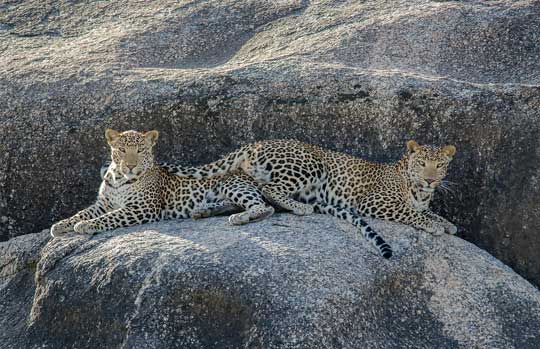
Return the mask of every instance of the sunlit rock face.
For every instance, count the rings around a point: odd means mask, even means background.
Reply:
[[[160,131],[159,158],[188,164],[208,162],[244,143],[267,138],[295,138],[374,160],[395,160],[402,154],[406,140],[413,138],[422,143],[457,145],[458,152],[449,172],[454,192],[438,195],[434,208],[460,226],[460,235],[497,256],[539,286],[540,280],[539,248],[540,146],[540,8],[536,1],[361,1],[173,1],[90,3],[39,0],[5,4],[0,12],[0,163],[0,235],[2,239],[40,230],[88,205],[96,195],[101,164],[108,156],[103,134],[106,127]]]
[[[0,339],[4,348],[97,348],[291,348],[535,348],[540,341],[540,291],[486,252],[460,238],[447,235],[436,237],[403,225],[371,220],[371,224],[394,247],[393,259],[384,260],[352,225],[328,216],[317,215],[298,217],[287,214],[278,214],[268,219],[240,227],[229,225],[225,217],[200,220],[169,221],[120,229],[90,237],[71,234],[50,241],[49,231],[17,237],[0,245]]]

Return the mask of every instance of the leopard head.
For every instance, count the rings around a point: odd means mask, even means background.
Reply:
[[[408,162],[408,166],[407,170],[409,177],[417,187],[426,192],[433,192],[441,183],[447,173],[448,166],[456,152],[456,147],[452,145],[448,145],[441,147],[434,147],[423,145],[419,145],[416,141],[412,140],[407,142]]]
[[[138,178],[155,164],[153,148],[158,138],[159,132],[154,130],[144,133],[133,131],[128,131],[120,132],[110,129],[106,129],[105,136],[107,141],[111,149],[112,162],[110,166],[119,174],[128,180]]]

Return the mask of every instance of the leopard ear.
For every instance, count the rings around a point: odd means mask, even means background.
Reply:
[[[112,146],[120,136],[120,133],[112,129],[107,129],[105,133],[105,137],[109,145]]]
[[[151,130],[153,131],[149,131],[144,134],[146,140],[150,142],[153,145],[155,145],[159,135],[159,132],[156,130]]]
[[[456,151],[456,147],[452,145],[447,145],[443,147],[442,150],[446,155],[452,158],[455,155]]]
[[[420,146],[417,142],[413,140],[409,140],[406,145],[407,145],[407,149],[410,154],[413,153],[420,148]]]

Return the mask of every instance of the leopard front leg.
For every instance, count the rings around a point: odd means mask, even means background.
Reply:
[[[374,218],[382,219],[400,222],[423,230],[436,236],[442,235],[445,230],[445,226],[425,213],[416,210],[402,201],[400,200],[389,200],[381,201],[374,198],[371,201],[369,197],[359,203],[358,212],[364,215],[368,215]]]
[[[141,224],[158,221],[160,218],[158,210],[149,209],[149,211],[143,213],[142,209],[137,210],[129,207],[125,207],[104,214],[96,218],[79,222],[80,223],[75,224],[74,229],[77,233],[88,234],[92,234],[103,231],[115,229],[121,227],[126,227],[138,224]]]
[[[448,234],[454,235],[457,233],[457,229],[456,225],[455,225],[446,219],[439,215],[429,210],[427,210],[423,212],[430,217],[444,226],[445,230]]]
[[[82,221],[91,219],[99,216],[106,212],[103,203],[98,201],[91,206],[78,212],[78,213],[71,217],[67,219],[62,220],[52,225],[50,232],[53,237],[57,237],[63,234],[73,230],[76,224]]]
[[[440,222],[436,220],[429,215],[424,212],[418,211],[408,205],[402,204],[403,206],[398,209],[394,212],[392,216],[393,220],[421,229],[436,236],[442,235],[445,231],[445,226]]]

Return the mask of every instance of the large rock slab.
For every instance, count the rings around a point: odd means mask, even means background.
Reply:
[[[210,348],[361,348],[537,348],[540,341],[540,292],[508,267],[474,245],[454,236],[435,237],[403,225],[374,221],[374,225],[395,248],[395,259],[383,260],[351,225],[328,216],[316,215],[303,217],[281,214],[260,222],[240,227],[230,226],[224,217],[196,221],[172,221],[120,229],[92,237],[69,235],[48,242],[48,231],[16,238],[0,245],[0,322],[3,347],[14,348],[97,348]]]
[[[108,155],[103,136],[105,127],[141,130],[155,128],[161,131],[160,158],[194,164],[210,161],[244,143],[265,138],[295,138],[375,160],[395,160],[403,151],[405,141],[413,137],[423,143],[454,143],[459,151],[448,178],[456,183],[454,194],[441,197],[435,207],[461,227],[460,235],[493,253],[540,286],[540,211],[537,204],[540,191],[540,7],[536,1],[456,2],[418,0],[400,1],[231,1],[171,1],[94,3],[41,0],[5,3],[0,10],[0,61],[0,235],[2,239],[39,230],[91,203],[99,183],[98,169]]]

